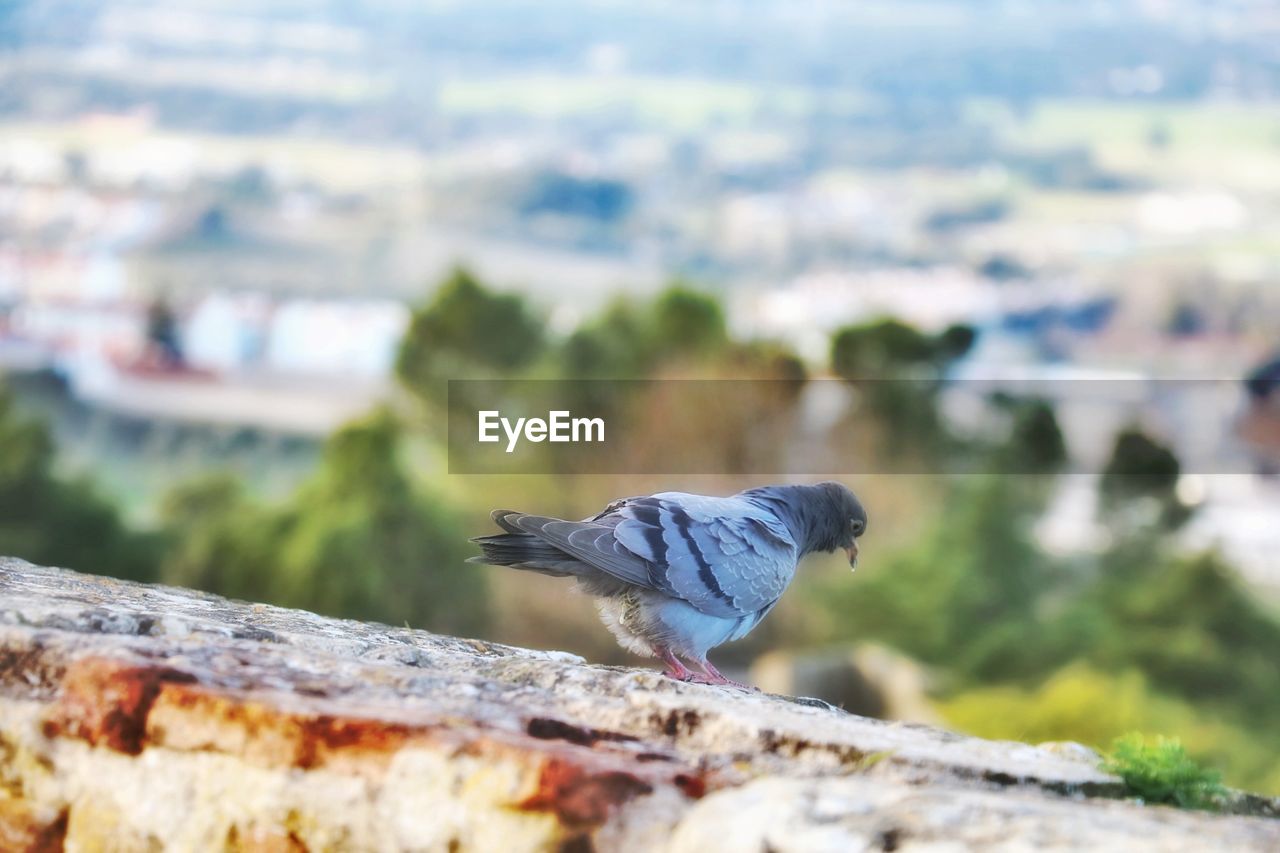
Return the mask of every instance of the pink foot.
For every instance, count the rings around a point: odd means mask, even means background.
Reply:
[[[710,678],[709,683],[733,687],[748,692],[759,692],[759,688],[729,679],[719,672],[717,668],[708,661],[704,661],[698,662]]]
[[[728,686],[748,692],[759,692],[758,688],[729,679],[722,674],[708,661],[699,661],[698,664],[704,671],[706,675],[689,670],[670,649],[657,648],[658,655],[668,667],[664,674],[668,677],[682,682],[718,686]]]
[[[664,674],[673,679],[681,681],[691,681],[697,675],[690,671],[669,649],[663,648],[658,648],[657,651],[659,656],[668,667]]]

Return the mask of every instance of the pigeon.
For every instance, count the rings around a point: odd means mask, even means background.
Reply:
[[[795,574],[798,561],[807,554],[845,549],[852,567],[857,565],[857,539],[867,528],[867,513],[856,496],[841,483],[829,482],[813,485],[775,485],[747,490],[726,498],[671,492],[615,500],[596,516],[574,521],[496,509],[490,516],[505,533],[474,538],[484,553],[467,562],[505,566],[551,576],[574,578],[579,589],[594,598],[602,620],[625,650],[657,658],[667,666],[666,675],[677,680],[752,689],[726,678],[707,659],[708,650],[746,636],[775,606]],[[685,662],[691,662],[701,673],[691,670]]]

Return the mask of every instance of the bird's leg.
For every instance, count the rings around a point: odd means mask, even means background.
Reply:
[[[697,663],[706,673],[709,678],[711,683],[728,686],[750,692],[759,692],[758,688],[739,682],[729,679],[721,673],[718,670],[709,660],[702,660]]]
[[[668,667],[664,674],[675,680],[692,683],[715,684],[721,683],[711,678],[689,670],[669,648],[656,646],[655,650],[659,656]]]
[[[662,661],[666,664],[668,668],[664,674],[676,680],[685,681],[693,674],[675,655],[671,650],[665,647],[657,647],[655,650]]]

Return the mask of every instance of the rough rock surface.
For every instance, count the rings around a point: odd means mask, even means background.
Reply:
[[[357,850],[751,850],[1073,849],[1280,850],[1280,821],[1148,808],[1114,799],[1120,785],[1081,754],[963,737],[932,728],[864,719],[817,703],[672,682],[651,671],[587,665],[575,656],[525,650],[239,602],[184,590],[138,585],[0,559],[0,849]]]

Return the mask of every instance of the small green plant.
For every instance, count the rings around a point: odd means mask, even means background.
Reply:
[[[1150,742],[1140,733],[1132,733],[1116,739],[1104,767],[1107,771],[1121,777],[1132,794],[1146,802],[1172,804],[1183,808],[1213,810],[1218,809],[1228,793],[1216,771],[1202,767],[1189,756],[1179,740],[1158,736]]]

